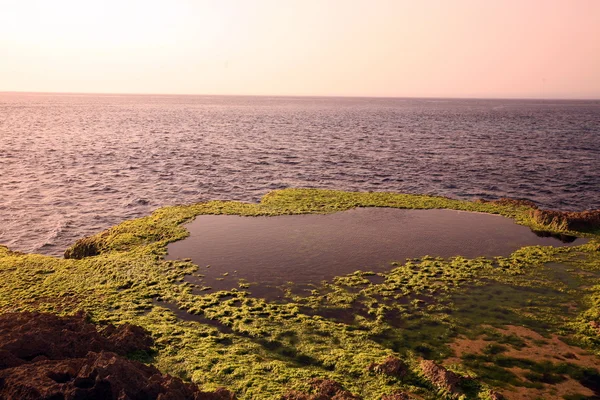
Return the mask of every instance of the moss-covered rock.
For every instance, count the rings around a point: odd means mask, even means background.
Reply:
[[[143,361],[154,363],[160,370],[197,383],[206,391],[224,386],[236,392],[241,399],[273,399],[291,392],[315,394],[308,383],[316,378],[338,382],[348,392],[369,400],[400,393],[427,399],[440,398],[439,388],[423,375],[420,360],[429,359],[463,376],[472,377],[461,389],[466,398],[492,398],[490,393],[507,391],[528,383],[527,378],[510,378],[510,366],[491,366],[483,360],[457,356],[452,345],[459,338],[486,338],[491,345],[518,346],[527,340],[497,331],[506,325],[524,326],[543,335],[561,335],[568,343],[598,355],[600,339],[592,322],[600,321],[600,237],[593,231],[584,234],[566,226],[534,218],[534,205],[521,202],[468,202],[439,197],[386,193],[357,193],[308,189],[287,189],[268,193],[259,204],[220,201],[161,208],[145,218],[128,221],[76,243],[68,252],[70,258],[62,259],[34,254],[21,254],[0,246],[0,312],[41,311],[67,316],[83,309],[95,323],[136,324],[149,331],[154,340],[154,357]],[[243,289],[214,293],[197,291],[182,279],[199,268],[188,260],[165,261],[166,245],[189,235],[182,224],[201,214],[260,216],[335,212],[355,207],[444,208],[500,214],[532,228],[591,238],[586,245],[570,247],[524,247],[508,257],[466,259],[460,256],[448,259],[428,257],[412,260],[398,260],[374,280],[366,279],[374,273],[362,271],[324,283],[303,297],[290,290],[282,301],[274,302],[252,297]],[[405,373],[400,376],[369,372],[369,365],[379,364],[390,356],[402,361]],[[582,383],[594,376],[591,370],[568,368]],[[522,363],[518,366],[533,373],[539,375],[539,365]]]

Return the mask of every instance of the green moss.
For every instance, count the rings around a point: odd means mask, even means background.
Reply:
[[[531,208],[523,204],[467,202],[438,197],[384,193],[358,193],[302,189],[289,189],[268,193],[259,204],[218,201],[159,209],[149,216],[124,223],[78,242],[69,251],[69,255],[81,259],[61,259],[33,254],[19,254],[0,247],[0,312],[30,310],[69,314],[83,308],[96,323],[136,323],[151,331],[157,345],[153,361],[161,370],[194,381],[208,389],[226,385],[244,399],[274,398],[291,389],[302,389],[310,378],[319,377],[337,380],[349,390],[371,400],[399,389],[427,398],[437,398],[437,390],[418,373],[418,357],[442,361],[454,355],[449,344],[459,336],[475,337],[485,332],[491,344],[481,358],[464,359],[462,367],[475,372],[482,382],[469,389],[469,398],[486,398],[490,386],[546,384],[513,378],[503,356],[506,348],[522,346],[519,338],[499,334],[488,326],[524,325],[542,334],[558,333],[596,353],[600,342],[591,321],[600,321],[600,257],[598,237],[588,234],[591,240],[587,245],[567,248],[525,247],[508,257],[467,259],[460,256],[448,259],[429,257],[391,264],[389,270],[372,279],[373,272],[359,271],[322,284],[303,297],[289,290],[284,301],[272,302],[248,296],[248,282],[240,281],[238,290],[197,295],[199,288],[180,282],[186,274],[197,273],[198,267],[189,260],[163,261],[166,244],[188,236],[182,223],[202,214],[227,214],[248,216],[335,212],[355,207],[444,208],[500,214],[540,230],[530,216]],[[369,374],[366,366],[391,354],[404,358],[412,370],[405,380]],[[532,379],[554,381],[557,374],[592,376],[592,372],[543,371],[530,365]],[[554,264],[569,266],[558,271]]]

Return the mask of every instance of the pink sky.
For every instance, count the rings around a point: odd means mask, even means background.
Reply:
[[[92,1],[70,0],[2,0],[0,4],[0,91],[207,94],[476,97],[600,98],[600,0],[300,0],[170,0],[114,0]]]

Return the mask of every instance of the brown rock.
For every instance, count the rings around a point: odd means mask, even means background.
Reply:
[[[307,400],[311,399],[309,394],[293,390],[289,391],[281,396],[279,400]]]
[[[537,209],[530,212],[531,217],[539,224],[558,229],[576,230],[581,231],[592,230],[600,228],[600,210],[592,210],[580,212],[565,212],[549,210],[543,210]]]
[[[437,365],[436,363],[430,360],[421,360],[420,366],[425,377],[435,386],[441,389],[443,389],[453,394],[459,393],[458,385],[461,381],[461,377],[453,372],[448,370],[442,366]]]
[[[390,376],[401,378],[405,376],[408,372],[408,368],[404,362],[398,358],[390,355],[385,360],[378,364],[374,363],[370,364],[368,368],[369,371]]]
[[[161,373],[154,367],[126,359],[115,352],[125,354],[140,350],[149,351],[152,341],[148,332],[140,327],[127,324],[117,327],[109,325],[100,334],[94,325],[87,323],[82,315],[67,317],[36,313],[9,313],[0,315],[0,399],[13,400],[43,399],[50,400],[106,399],[125,400],[131,399],[170,400],[235,400],[235,395],[225,389],[219,389],[214,392],[203,392],[195,385]]]
[[[106,352],[97,353],[91,352],[84,358],[75,358],[59,360],[46,360],[0,371],[0,398],[25,400],[42,399],[62,399],[66,400],[89,399],[101,399],[198,400],[223,400],[235,398],[229,393],[202,393],[197,386],[167,375],[163,375],[154,367],[124,358],[114,353]]]
[[[311,395],[299,391],[291,390],[293,391],[289,391],[281,396],[279,400],[309,400],[311,399]]]
[[[119,327],[109,325],[104,331],[105,335],[99,333],[94,325],[86,322],[83,314],[66,317],[60,317],[50,314],[24,312],[22,313],[8,313],[0,315],[0,350],[7,351],[15,357],[24,361],[38,361],[42,357],[53,360],[78,357],[83,357],[90,351],[98,352],[103,351],[109,351],[124,355],[133,351],[149,351],[152,345],[152,340],[148,332],[142,328],[126,324]],[[0,360],[0,369],[3,364]]]
[[[25,363],[25,361],[17,357],[10,352],[6,350],[0,349],[0,370],[6,368],[10,368],[15,367],[21,365]]]
[[[490,391],[489,394],[489,396],[490,400],[503,400],[505,399],[504,396],[499,393],[494,391]]]
[[[135,325],[127,324],[123,324],[116,328],[112,325],[110,325],[102,331],[102,334],[108,337],[108,340],[112,343],[114,351],[119,354],[128,354],[137,351],[143,350],[148,351],[153,345],[153,341],[148,332],[143,328]]]

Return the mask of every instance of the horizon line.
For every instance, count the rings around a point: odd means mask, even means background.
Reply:
[[[222,97],[269,97],[292,98],[330,98],[385,99],[425,99],[460,100],[535,100],[550,101],[554,100],[567,101],[600,101],[600,97],[592,97],[588,98],[576,97],[482,97],[475,96],[475,97],[460,96],[456,97],[448,96],[385,96],[363,95],[313,95],[299,94],[295,95],[291,94],[231,94],[185,93],[165,93],[103,92],[63,92],[41,91],[4,91],[0,90],[0,94],[30,94],[53,95],[95,95],[118,96],[195,96]]]

